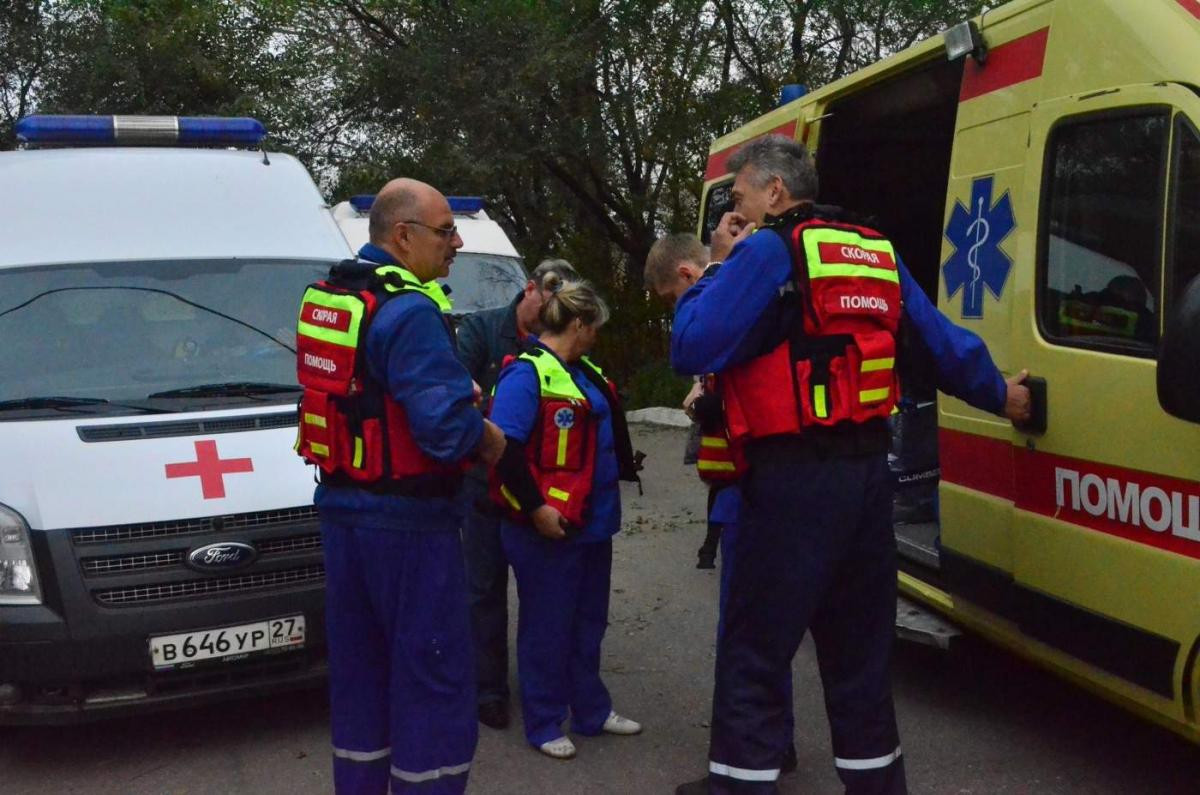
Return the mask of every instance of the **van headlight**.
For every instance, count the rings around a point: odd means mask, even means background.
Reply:
[[[41,596],[28,525],[21,515],[4,505],[0,505],[0,605],[28,605],[41,603]]]

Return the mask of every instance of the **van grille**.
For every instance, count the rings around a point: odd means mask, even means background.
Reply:
[[[295,508],[183,520],[76,529],[72,533],[73,542],[78,545],[155,539],[206,533],[221,533],[316,521],[319,516],[314,505]]]
[[[83,584],[100,607],[125,608],[169,602],[219,598],[223,595],[256,592],[277,588],[319,586],[324,580],[321,537],[317,510],[311,505],[275,510],[159,522],[86,528],[69,531]],[[254,546],[258,554],[255,560],[234,571],[196,570],[187,563],[189,551],[198,547],[236,541]]]
[[[98,558],[86,558],[80,561],[85,574],[92,576],[121,573],[168,567],[180,564],[183,559],[183,551],[178,550],[166,552]]]
[[[324,580],[324,565],[317,564],[294,569],[211,579],[202,579],[95,591],[94,596],[99,603],[106,606],[128,606],[223,594],[252,592],[277,587],[316,582]]]
[[[320,533],[307,534],[307,535],[276,539],[272,539],[257,543],[256,546],[260,555],[288,554],[292,553],[319,550],[323,547]]]
[[[175,549],[151,553],[81,558],[80,563],[86,576],[98,576],[166,568],[183,565],[187,549]],[[254,544],[260,557],[318,551],[322,548],[321,536],[318,532],[309,534],[259,541]]]

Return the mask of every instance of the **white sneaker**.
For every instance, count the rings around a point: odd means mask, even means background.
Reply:
[[[547,742],[539,746],[539,750],[543,753],[551,757],[564,760],[573,758],[576,754],[576,748],[572,741],[566,736],[563,736]]]
[[[635,735],[641,733],[642,729],[642,725],[637,722],[619,715],[615,711],[611,711],[602,728],[604,732],[617,735]]]

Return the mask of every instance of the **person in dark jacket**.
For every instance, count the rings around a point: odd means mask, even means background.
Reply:
[[[486,502],[487,479],[486,468],[479,466],[469,472],[464,483],[461,499],[464,515],[463,536],[477,680],[477,710],[479,721],[492,728],[501,729],[509,725],[508,648],[508,621],[507,608],[508,564],[501,546],[499,516]],[[566,260],[548,258],[535,268],[524,288],[508,306],[469,314],[460,323],[457,334],[458,356],[485,396],[490,394],[504,360],[520,352],[523,340],[542,330],[538,316],[548,294],[543,282],[552,274],[560,281],[577,281],[580,277]]]

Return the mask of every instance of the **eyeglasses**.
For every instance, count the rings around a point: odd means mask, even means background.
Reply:
[[[451,238],[457,234],[458,230],[456,224],[449,227],[436,227],[413,220],[409,220],[401,222],[411,224],[423,227],[433,232],[443,238]]]

